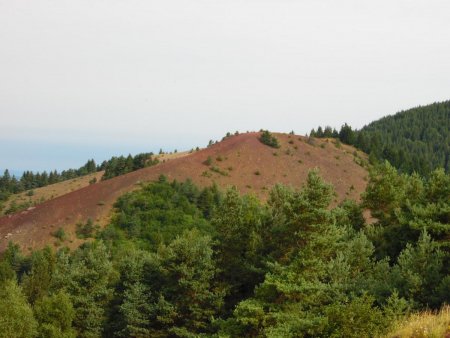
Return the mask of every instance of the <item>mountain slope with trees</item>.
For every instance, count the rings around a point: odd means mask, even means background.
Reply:
[[[371,123],[359,130],[354,130],[346,124],[338,132],[327,127],[311,131],[310,136],[317,137],[338,137],[342,143],[353,145],[370,155],[371,163],[387,160],[402,172],[410,173],[416,172],[422,175],[427,175],[436,168],[443,167],[447,173],[450,169],[450,101],[445,101],[403,111],[391,116],[387,116]]]
[[[169,181],[165,176],[117,199],[113,219],[106,228],[90,235],[91,240],[72,252],[66,248],[55,250],[49,247],[26,254],[11,242],[0,261],[0,337],[304,337],[374,337],[386,335],[413,312],[444,308],[449,301],[450,271],[448,262],[449,220],[445,216],[449,206],[450,176],[441,170],[432,171],[429,179],[398,173],[387,162],[372,170],[367,189],[361,202],[348,200],[333,207],[334,187],[325,182],[317,170],[310,170],[305,182],[299,190],[283,185],[272,186],[267,201],[262,201],[252,194],[241,195],[235,187],[221,191],[216,185],[201,188],[190,182]],[[362,215],[364,205],[381,218],[376,224],[366,224]],[[407,239],[389,229],[400,222]],[[448,324],[443,320],[441,332],[448,332]],[[411,189],[420,189],[420,194],[412,196]],[[426,332],[418,331],[416,336],[426,336]]]
[[[158,163],[158,159],[151,153],[141,153],[134,156],[130,154],[126,157],[122,156],[116,157],[115,156],[108,160],[104,161],[98,166],[93,159],[88,160],[86,164],[77,169],[72,169],[64,170],[60,173],[55,170],[48,173],[46,171],[40,172],[34,172],[29,170],[25,171],[18,180],[15,176],[11,176],[8,169],[4,171],[3,176],[0,176],[0,211],[4,202],[13,194],[17,194],[26,191],[31,191],[35,189],[40,188],[93,174],[99,172],[103,172],[102,180],[108,179],[134,171],[145,167],[154,165]]]
[[[277,183],[298,187],[305,182],[309,170],[316,167],[320,169],[325,180],[334,184],[337,193],[333,200],[334,205],[346,198],[358,199],[367,184],[368,173],[366,167],[367,157],[350,146],[336,144],[326,140],[318,140],[310,143],[307,138],[297,135],[275,134],[280,147],[276,148],[263,144],[259,139],[262,133],[248,133],[238,135],[231,135],[222,141],[207,148],[148,167],[92,184],[83,188],[36,205],[34,209],[26,210],[0,218],[0,251],[4,250],[9,240],[19,243],[22,248],[41,248],[50,243],[57,243],[61,240],[53,235],[61,228],[67,236],[64,244],[74,248],[80,244],[80,240],[76,237],[76,224],[90,219],[96,224],[104,225],[108,223],[109,217],[116,199],[125,193],[137,189],[142,182],[156,180],[162,173],[170,178],[182,181],[190,177],[194,183],[204,187],[215,183],[220,187],[236,186],[244,193],[251,192],[262,198],[267,198],[270,188]]]

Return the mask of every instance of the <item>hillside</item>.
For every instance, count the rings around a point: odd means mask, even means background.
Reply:
[[[360,132],[360,137],[356,141],[356,145],[368,153],[372,152],[379,158],[388,160],[395,166],[406,173],[415,171],[421,174],[426,174],[438,167],[444,167],[448,173],[449,167],[450,141],[450,101],[418,107],[400,112],[394,115],[385,117],[366,126]]]
[[[317,167],[326,181],[334,184],[337,195],[334,204],[347,197],[357,199],[366,186],[367,170],[360,164],[365,156],[347,145],[337,145],[327,139],[308,139],[304,137],[292,135],[276,134],[281,146],[277,149],[266,146],[258,140],[259,133],[248,133],[230,137],[208,148],[146,168],[91,185],[44,202],[33,209],[0,218],[0,251],[4,250],[7,244],[11,240],[19,244],[23,249],[31,250],[56,241],[52,234],[61,227],[66,232],[68,239],[64,244],[75,248],[79,243],[75,235],[75,223],[90,219],[102,225],[107,223],[114,203],[119,196],[138,187],[139,183],[157,179],[162,173],[170,179],[184,180],[190,178],[200,186],[209,186],[214,182],[224,188],[234,185],[243,193],[252,192],[262,198],[266,197],[269,188],[277,183],[281,183],[298,187],[305,182],[309,170]]]
[[[101,170],[96,172],[84,175],[70,179],[66,179],[60,182],[46,185],[45,186],[26,190],[22,192],[10,195],[0,206],[0,217],[6,214],[10,214],[22,211],[34,206],[76,190],[83,188],[91,184],[92,181],[99,182],[105,174],[105,170]],[[154,155],[154,159],[160,162],[165,162],[188,155],[190,152],[179,152],[175,153],[166,153]]]
[[[316,130],[312,130],[310,136],[321,138],[339,138],[341,142],[352,145],[370,155],[370,163],[387,160],[394,166],[402,172],[407,173],[417,172],[421,175],[429,175],[434,169],[442,167],[449,173],[450,147],[450,101],[421,106],[384,117],[367,125],[360,130],[355,130],[346,124],[342,126],[339,132],[331,127],[320,127]]]
[[[49,185],[42,187],[29,190],[19,193],[11,195],[3,205],[3,209],[0,211],[0,215],[11,212],[12,210],[17,209],[20,211],[44,202],[58,197],[79,189],[83,188],[89,185],[92,180],[100,181],[104,171],[93,173]]]

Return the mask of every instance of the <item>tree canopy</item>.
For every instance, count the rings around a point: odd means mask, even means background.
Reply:
[[[361,202],[347,201],[332,208],[334,188],[323,180],[318,171],[311,171],[303,187],[299,189],[278,185],[272,188],[268,201],[264,202],[251,195],[242,195],[233,187],[222,193],[214,186],[200,189],[191,182],[169,182],[163,177],[121,197],[115,205],[115,214],[110,224],[93,238],[71,253],[66,247],[56,251],[46,248],[24,256],[16,245],[10,244],[0,260],[0,336],[13,337],[325,337],[370,337],[384,334],[393,323],[412,311],[439,308],[450,301],[449,240],[450,176],[439,168],[426,177],[397,172],[388,162],[374,167],[370,175],[367,189]],[[376,220],[368,225],[362,214],[363,208],[368,208]]]

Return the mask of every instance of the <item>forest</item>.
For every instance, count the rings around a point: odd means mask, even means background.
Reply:
[[[387,160],[402,172],[409,173],[417,172],[422,175],[428,175],[435,169],[441,167],[448,173],[450,169],[450,132],[449,128],[450,122],[450,101],[445,101],[415,108],[400,112],[392,116],[388,116],[373,122],[359,130],[354,130],[351,126],[344,124],[339,131],[330,127],[314,129],[309,134],[313,137],[339,138],[341,142],[352,145],[370,155],[371,163]]]
[[[336,206],[331,205],[334,195],[333,187],[324,181],[317,170],[310,171],[307,181],[299,190],[276,184],[265,202],[252,195],[242,195],[234,188],[222,191],[215,185],[201,189],[189,181],[171,183],[165,176],[117,199],[111,223],[104,229],[93,227],[85,234],[91,238],[77,250],[49,247],[26,254],[11,242],[0,263],[0,337],[374,337],[388,335],[393,325],[412,313],[428,309],[438,310],[450,301],[449,249],[450,223],[450,175],[439,168],[424,176],[400,172],[387,162],[382,162],[372,168],[367,187],[360,202],[348,200]],[[372,219],[363,216],[363,209],[370,209]]]

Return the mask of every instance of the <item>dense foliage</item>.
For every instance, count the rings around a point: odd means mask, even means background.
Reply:
[[[317,131],[312,130],[310,136],[317,137],[338,137],[344,143],[353,145],[367,153],[373,163],[386,160],[403,172],[409,173],[416,172],[422,175],[427,175],[435,169],[441,167],[448,173],[450,169],[450,101],[448,101],[415,108],[392,115],[371,123],[360,130],[354,130],[346,124],[341,129],[339,133],[329,127],[323,129],[319,127]]]
[[[371,337],[384,334],[394,322],[409,312],[426,308],[436,309],[450,301],[449,241],[450,177],[442,170],[435,171],[426,179],[414,175],[400,174],[386,162],[371,172],[369,184],[361,205],[351,200],[332,208],[333,187],[323,181],[316,171],[311,171],[304,188],[297,190],[280,185],[273,188],[266,203],[251,195],[241,196],[234,187],[221,194],[215,186],[199,190],[191,181],[169,183],[164,177],[118,199],[112,223],[97,234],[97,239],[86,243],[72,253],[63,248],[56,252],[47,248],[25,256],[11,243],[0,262],[0,337],[291,337]],[[368,225],[362,216],[363,207],[369,208],[378,221]]]

